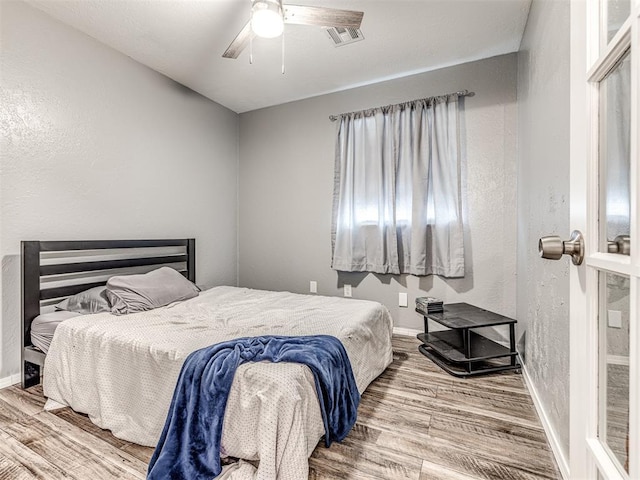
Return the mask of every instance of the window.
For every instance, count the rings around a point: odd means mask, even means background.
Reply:
[[[460,184],[459,109],[460,95],[456,93],[366,111],[343,114],[338,118],[332,235],[332,269],[347,271],[423,275],[435,274],[447,277],[464,277],[464,255]]]

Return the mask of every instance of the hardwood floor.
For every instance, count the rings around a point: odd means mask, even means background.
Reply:
[[[520,375],[512,373],[467,379],[457,379],[445,373],[417,351],[419,341],[413,337],[394,336],[394,362],[367,390],[362,398],[355,427],[342,444],[334,444],[328,449],[320,444],[310,458],[310,479],[412,479],[416,480],[525,479],[560,479],[559,474],[540,423]],[[52,412],[43,411],[44,399],[40,386],[25,390],[13,386],[0,391],[0,479],[70,479],[87,480],[144,478],[152,449],[125,442],[92,424],[87,417],[66,408]]]

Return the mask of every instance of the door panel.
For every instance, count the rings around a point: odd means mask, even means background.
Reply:
[[[640,259],[638,232],[639,191],[640,95],[640,0],[588,0],[572,2],[571,17],[571,192],[571,228],[586,228],[585,263],[571,273],[571,427],[570,460],[571,478],[578,480],[640,480]]]
[[[599,128],[600,146],[600,234],[599,251],[629,255],[630,246],[630,163],[630,107],[631,63],[630,54],[628,51],[600,83],[600,124]]]
[[[602,35],[603,39],[602,44],[604,48],[614,37],[630,14],[631,2],[630,0],[607,0],[602,3],[602,23],[605,30]]]
[[[600,342],[599,351],[600,364],[599,369],[599,403],[600,407],[598,431],[598,438],[608,450],[611,457],[616,460],[620,471],[628,472],[629,464],[628,436],[629,432],[629,338],[630,282],[629,277],[601,271],[599,280],[600,300],[599,329]]]

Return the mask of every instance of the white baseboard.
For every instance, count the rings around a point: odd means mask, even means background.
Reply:
[[[410,336],[415,338],[417,334],[422,333],[423,333],[423,330],[412,329],[400,327],[394,327],[393,330],[393,334],[398,335],[406,336]]]
[[[569,480],[570,476],[569,460],[562,451],[559,440],[555,431],[552,427],[545,409],[542,404],[540,398],[536,389],[532,382],[525,365],[522,365],[522,375],[531,397],[549,442],[563,479]]]
[[[19,373],[7,377],[1,378],[0,379],[0,389],[5,388],[20,382],[21,380],[21,376]]]

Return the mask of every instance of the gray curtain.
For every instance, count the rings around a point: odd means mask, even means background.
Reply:
[[[456,94],[341,115],[338,119],[332,231],[332,268],[341,271],[364,271],[382,273],[424,275],[436,274],[446,277],[464,277],[464,257],[460,181],[459,98]]]

